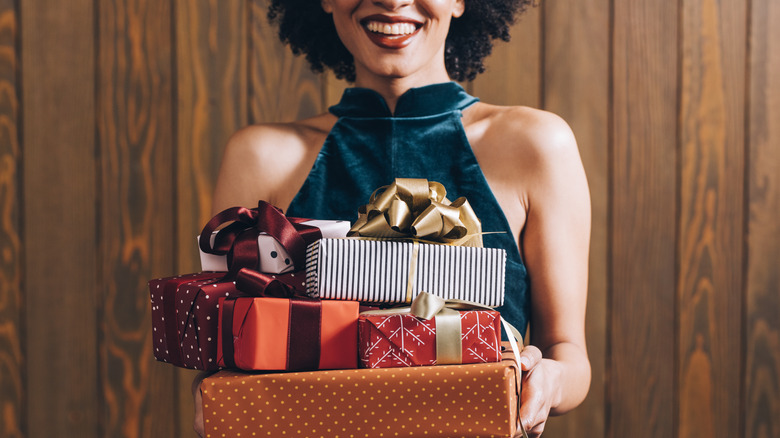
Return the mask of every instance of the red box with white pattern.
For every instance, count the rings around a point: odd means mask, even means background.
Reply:
[[[359,318],[359,354],[362,368],[379,368],[436,365],[436,326],[435,319],[423,320],[408,314],[377,315],[365,314]],[[500,316],[497,311],[475,310],[460,312],[461,331],[460,333],[462,351],[461,364],[496,362],[501,361],[501,345]]]

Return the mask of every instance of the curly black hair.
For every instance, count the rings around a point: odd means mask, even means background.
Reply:
[[[445,66],[451,78],[458,81],[472,80],[480,73],[485,72],[484,58],[491,53],[494,39],[510,41],[509,29],[517,16],[534,2],[531,0],[465,0],[465,11],[461,17],[452,20],[445,46]],[[279,27],[278,33],[281,40],[289,45],[296,55],[304,54],[313,71],[322,72],[325,67],[332,69],[337,77],[351,82],[355,81],[355,69],[352,55],[339,39],[331,16],[322,9],[320,0],[272,0],[267,14],[269,21]]]

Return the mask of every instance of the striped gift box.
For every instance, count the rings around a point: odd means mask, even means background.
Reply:
[[[439,245],[390,240],[347,239],[322,239],[310,245],[307,251],[307,291],[310,296],[325,299],[353,300],[374,303],[409,303],[419,292],[424,291],[448,299],[466,300],[493,307],[503,305],[506,253],[504,249]]]

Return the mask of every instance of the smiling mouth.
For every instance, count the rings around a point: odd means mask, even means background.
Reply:
[[[403,36],[410,35],[416,32],[418,28],[415,24],[407,22],[393,23],[389,23],[377,21],[367,21],[364,25],[369,32],[385,36]]]
[[[371,41],[378,46],[385,49],[400,49],[408,46],[423,25],[417,22],[404,20],[373,16],[374,17],[367,17],[362,23],[363,28]]]

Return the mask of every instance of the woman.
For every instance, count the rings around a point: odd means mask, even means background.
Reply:
[[[485,236],[485,246],[502,246],[508,251],[506,304],[501,313],[521,329],[531,321],[531,345],[525,348],[520,359],[524,373],[520,417],[530,436],[540,436],[549,415],[563,414],[581,403],[587,392],[591,376],[584,335],[590,217],[587,183],[574,137],[565,122],[550,113],[524,107],[500,107],[476,101],[451,80],[470,80],[483,70],[482,59],[489,53],[493,38],[508,39],[508,27],[529,0],[321,0],[321,10],[305,0],[274,0],[268,16],[280,25],[280,37],[298,53],[305,53],[315,71],[327,66],[355,85],[330,112],[299,122],[250,126],[236,133],[227,145],[214,197],[214,212],[236,205],[253,206],[258,199],[266,200],[295,216],[354,220],[358,206],[366,202],[372,190],[399,177],[417,177],[442,182],[453,197],[466,196],[483,222],[483,231],[506,231]],[[199,413],[195,429],[203,430]]]

